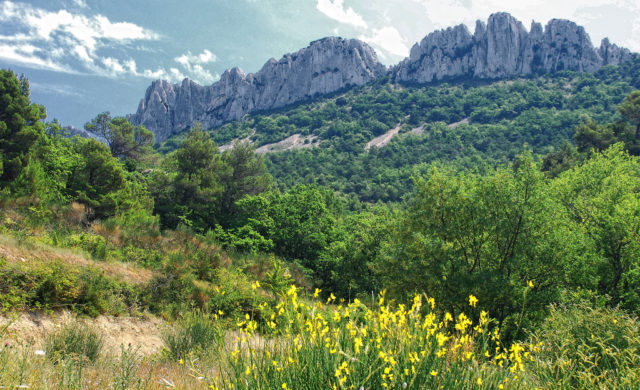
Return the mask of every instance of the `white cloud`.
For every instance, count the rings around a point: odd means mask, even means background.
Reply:
[[[201,83],[211,83],[219,79],[219,74],[212,74],[209,70],[205,69],[204,65],[216,62],[217,58],[213,53],[205,49],[200,55],[194,55],[189,52],[180,56],[175,58],[174,60],[183,67],[194,80]]]
[[[402,57],[406,57],[409,53],[409,49],[404,38],[397,29],[391,26],[387,26],[379,29],[373,29],[373,35],[369,36],[362,35],[358,38],[395,56]]]
[[[19,47],[2,43],[0,43],[0,58],[7,61],[17,63],[29,67],[65,73],[79,73],[64,64],[59,64],[49,59],[42,58],[33,54],[39,50],[37,47],[26,44]]]
[[[328,17],[341,23],[353,25],[354,27],[367,28],[367,24],[361,16],[350,7],[345,10],[344,5],[344,0],[317,0],[316,7],[317,9]]]
[[[89,16],[72,13],[66,10],[50,11],[33,7],[27,4],[5,1],[0,3],[0,25],[8,26],[19,32],[12,35],[7,34],[0,36],[0,58],[12,62],[35,68],[70,73],[86,73],[109,77],[116,77],[127,75],[146,77],[147,71],[138,72],[134,59],[119,59],[108,56],[103,56],[98,52],[102,49],[123,47],[134,41],[147,41],[159,39],[159,34],[129,22],[113,22],[101,15]],[[82,0],[78,5],[85,4]]]

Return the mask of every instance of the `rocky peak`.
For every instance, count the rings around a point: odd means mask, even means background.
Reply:
[[[549,21],[543,31],[542,24],[533,22],[529,31],[525,29],[522,23],[507,13],[491,14],[486,26],[482,21],[478,21],[472,37],[464,25],[433,32],[412,48],[410,57],[402,61],[395,69],[395,79],[400,82],[409,83],[426,83],[443,79],[469,77],[487,79],[494,79],[536,73],[546,73],[563,70],[586,72],[594,71],[605,65],[617,65],[631,58],[631,53],[604,40],[598,50],[594,48],[584,28],[568,20],[556,19]]]
[[[362,85],[384,74],[387,70],[378,60],[374,50],[362,41],[331,37],[311,42],[309,46],[295,53],[286,54],[280,60],[270,59],[256,74],[246,74],[239,68],[233,68],[224,72],[218,82],[208,86],[201,86],[187,78],[180,84],[173,84],[160,80],[152,82],[139,106],[137,112],[129,117],[133,124],[145,126],[154,132],[157,141],[161,141],[188,128],[196,121],[201,122],[204,128],[211,128],[229,121],[241,119],[247,113],[284,107],[319,95],[328,94],[352,86]]]

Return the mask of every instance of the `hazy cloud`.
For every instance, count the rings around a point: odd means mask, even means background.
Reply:
[[[88,7],[85,1],[86,0],[72,0],[73,3],[77,6],[82,8],[86,8]]]
[[[404,38],[397,29],[391,26],[387,26],[379,29],[373,29],[373,34],[369,36],[362,35],[358,38],[397,57],[406,57],[409,53],[409,49]]]
[[[205,65],[216,62],[217,58],[213,53],[205,49],[200,55],[194,55],[189,52],[173,59],[184,68],[191,77],[194,80],[201,83],[211,83],[219,79],[219,74],[213,74],[205,68]]]
[[[341,23],[353,25],[354,27],[367,28],[367,24],[361,16],[350,7],[345,10],[344,4],[344,0],[317,0],[316,7],[317,9],[328,17]]]

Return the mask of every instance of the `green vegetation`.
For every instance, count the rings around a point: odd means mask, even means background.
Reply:
[[[424,164],[442,161],[456,168],[483,171],[488,168],[506,165],[521,153],[525,144],[539,157],[560,150],[564,142],[572,139],[578,125],[591,122],[608,123],[621,119],[615,108],[633,89],[640,89],[640,59],[618,67],[606,67],[594,74],[562,72],[547,76],[488,83],[470,81],[459,84],[438,84],[420,87],[393,85],[386,78],[331,98],[325,98],[270,114],[250,116],[241,122],[235,122],[208,131],[215,143],[223,144],[248,137],[258,146],[279,141],[293,134],[317,136],[312,144],[318,147],[270,154],[265,156],[268,169],[281,191],[302,184],[316,184],[364,202],[397,202],[413,189],[411,175],[425,172]],[[364,150],[368,141],[396,127],[400,126],[400,133],[386,147]],[[160,150],[165,152],[176,149],[185,137],[181,135],[166,141]]]
[[[187,358],[191,355],[200,353],[210,350],[218,350],[222,348],[224,332],[220,325],[216,323],[218,318],[217,314],[211,317],[200,312],[188,312],[185,317],[178,321],[174,328],[166,332],[163,336],[163,340],[167,348],[167,353],[170,358],[177,359]]]
[[[605,68],[595,75],[562,73],[549,77],[473,85],[395,86],[384,80],[333,97],[225,126],[211,133],[196,126],[180,142],[169,140],[162,156],[152,149],[149,133],[105,112],[85,126],[107,142],[65,137],[57,121],[44,123],[44,108],[29,101],[28,82],[9,71],[0,71],[0,132],[0,312],[68,310],[84,316],[154,314],[174,324],[164,335],[166,350],[150,362],[123,346],[120,358],[99,354],[99,337],[72,323],[50,337],[46,360],[29,355],[27,347],[0,349],[0,386],[59,382],[51,388],[84,388],[92,380],[117,388],[158,386],[158,373],[172,372],[163,384],[184,388],[296,388],[302,382],[309,388],[361,388],[442,386],[449,388],[630,388],[637,382],[638,316],[640,312],[640,186],[638,76],[638,61],[619,68]],[[253,145],[238,143],[222,153],[215,144],[250,135],[260,145],[296,133],[318,136],[319,147],[264,156],[255,154]],[[365,150],[367,141],[400,124],[399,135],[387,146]]]
[[[48,335],[45,341],[45,352],[48,357],[55,360],[70,359],[76,360],[82,364],[89,362],[95,362],[101,353],[104,343],[102,336],[97,331],[86,325],[79,323],[68,323],[61,328]]]

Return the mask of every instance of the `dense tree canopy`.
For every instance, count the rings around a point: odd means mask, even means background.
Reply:
[[[45,109],[40,105],[31,103],[28,80],[23,77],[19,80],[12,70],[0,70],[0,155],[2,159],[1,174],[0,178],[4,184],[17,178],[23,168],[28,162],[30,149],[44,133],[44,120],[46,116]]]

